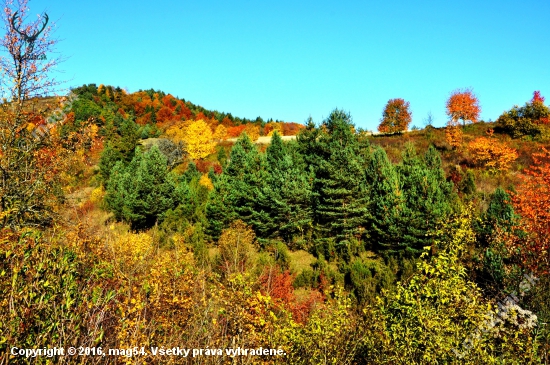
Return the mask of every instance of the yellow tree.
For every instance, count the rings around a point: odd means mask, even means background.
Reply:
[[[248,125],[247,123],[243,131],[243,132],[247,134],[252,141],[256,141],[259,138],[260,134],[260,126],[255,124],[249,123]]]
[[[204,120],[200,119],[190,123],[182,128],[177,128],[179,127],[172,128],[168,131],[168,135],[173,137],[177,142],[181,141],[185,143],[189,156],[194,160],[203,158],[215,152],[216,148],[216,143],[213,139],[212,131],[208,125]]]
[[[220,124],[216,127],[213,138],[216,140],[223,140],[227,139],[227,129],[224,125]]]

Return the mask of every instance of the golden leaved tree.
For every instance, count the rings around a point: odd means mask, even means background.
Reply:
[[[493,134],[493,130],[489,130],[489,138],[485,137],[480,137],[475,139],[468,144],[468,149],[472,156],[476,164],[487,167],[491,170],[506,170],[510,168],[512,163],[518,158],[518,154],[516,150],[506,145],[506,143],[498,141],[496,138],[491,138]]]
[[[198,120],[192,122],[174,126],[167,130],[167,135],[177,142],[184,142],[189,156],[193,159],[202,159],[215,152],[216,143],[211,129],[207,123],[203,120]]]

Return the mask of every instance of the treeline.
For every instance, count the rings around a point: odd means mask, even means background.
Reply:
[[[121,119],[130,119],[140,126],[140,138],[156,137],[169,127],[180,122],[188,120],[203,120],[212,126],[213,131],[219,123],[229,130],[230,137],[237,137],[247,124],[253,124],[260,127],[260,133],[268,134],[272,124],[280,124],[284,135],[295,135],[302,127],[296,123],[286,123],[282,121],[270,119],[265,120],[259,116],[254,119],[243,118],[227,113],[206,109],[189,101],[175,97],[162,91],[152,89],[129,93],[119,87],[90,84],[72,89],[72,93],[77,94],[78,100],[71,106],[75,121],[80,122],[94,119],[99,125],[104,124],[108,126],[120,124]]]

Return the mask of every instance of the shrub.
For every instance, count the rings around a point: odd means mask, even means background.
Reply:
[[[511,163],[517,159],[518,155],[516,150],[507,146],[505,143],[500,142],[493,138],[479,137],[469,143],[468,148],[469,152],[471,153],[476,164],[487,167],[491,170],[506,170],[510,168]],[[492,137],[492,129],[488,135]]]
[[[548,125],[550,118],[550,109],[544,103],[544,98],[542,98],[538,92],[535,92],[533,99],[522,107],[515,106],[510,110],[502,114],[497,120],[497,130],[508,134],[514,138],[518,138],[524,136],[528,136],[535,137],[540,136],[543,132],[544,126]]]

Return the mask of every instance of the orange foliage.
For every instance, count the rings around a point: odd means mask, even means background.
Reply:
[[[223,125],[227,128],[235,126],[232,120],[226,116],[227,117],[224,117],[221,123]]]
[[[325,297],[318,291],[314,290],[309,293],[308,297],[303,300],[298,301],[295,295],[294,288],[292,284],[294,277],[289,270],[282,271],[279,266],[266,268],[259,280],[264,294],[270,296],[275,304],[282,309],[286,309],[291,311],[294,321],[298,323],[305,323],[309,317],[316,304],[324,302]]]
[[[127,118],[127,115],[123,108],[119,108],[117,112],[124,118]]]
[[[463,137],[463,133],[459,127],[451,125],[448,125],[445,130],[445,137],[448,144],[452,146],[453,149],[459,149],[462,145]]]
[[[458,89],[453,91],[446,104],[447,114],[450,118],[450,124],[454,125],[458,125],[461,119],[464,125],[468,121],[474,123],[478,122],[478,118],[481,111],[478,99],[471,89],[462,90]]]
[[[150,124],[152,121],[152,115],[150,112],[136,118],[136,124],[141,125]]]
[[[203,112],[199,112],[196,116],[195,119],[198,120],[207,120],[208,118]]]
[[[521,259],[524,265],[536,274],[546,274],[550,273],[550,153],[547,149],[543,148],[543,152],[533,154],[534,165],[525,171],[525,175],[520,176],[522,183],[517,188],[517,193],[511,192],[514,209],[521,216],[522,224],[520,228],[529,234],[525,239],[512,238],[509,242],[513,252],[519,253]]]
[[[494,170],[506,170],[510,168],[511,163],[517,159],[518,155],[516,150],[507,146],[506,144],[493,138],[479,137],[472,141],[468,145],[468,149],[472,156],[476,164],[487,167]],[[492,137],[493,132],[491,129],[488,134]]]
[[[283,135],[286,136],[293,136],[298,134],[301,130],[305,128],[305,126],[301,124],[291,122],[289,123],[282,123]]]
[[[243,131],[245,129],[245,125],[238,125],[240,126],[229,127],[227,130],[227,135],[231,138],[235,138],[239,136]]]
[[[412,120],[412,116],[409,108],[410,104],[403,99],[399,98],[394,99],[390,99],[387,104],[383,112],[383,117],[379,126],[378,127],[378,131],[384,133],[394,133],[403,131],[407,130],[409,125]]]
[[[156,114],[156,118],[157,124],[163,124],[170,121],[174,120],[176,117],[171,109],[165,106],[158,110]]]

